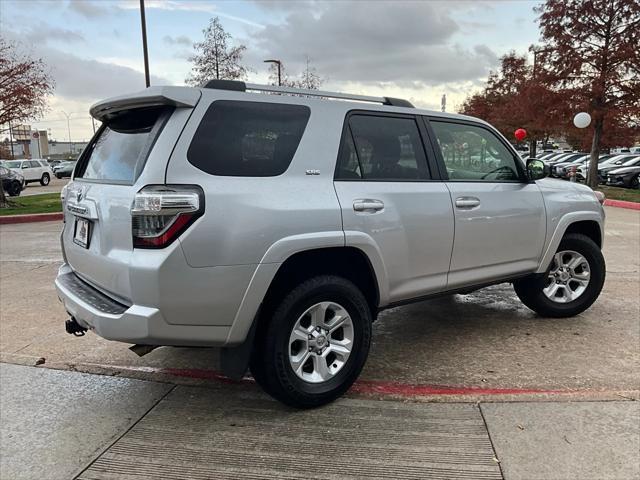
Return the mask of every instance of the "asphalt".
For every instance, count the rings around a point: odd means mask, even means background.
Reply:
[[[21,196],[28,196],[41,194],[48,193],[59,193],[62,189],[62,187],[68,183],[70,179],[68,178],[57,179],[56,177],[52,177],[48,186],[43,186],[38,182],[29,183],[21,193]]]

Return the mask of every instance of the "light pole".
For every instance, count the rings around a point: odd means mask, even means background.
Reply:
[[[144,0],[140,0],[140,5],[141,23],[142,33],[143,51],[144,59],[145,77],[146,87],[150,86],[149,64],[148,57],[147,39],[146,30],[146,24],[145,11]]]
[[[273,63],[277,65],[278,77],[278,86],[281,86],[281,61],[276,59],[267,59],[269,60],[264,60],[264,63]]]
[[[66,116],[67,120],[68,132],[69,144],[70,152],[71,156],[73,154],[73,150],[72,146],[70,128],[70,121],[71,113],[67,113],[64,111],[61,112]]]

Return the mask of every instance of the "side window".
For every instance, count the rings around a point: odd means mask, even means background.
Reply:
[[[489,182],[504,181],[520,181],[519,169],[513,154],[490,130],[477,126],[437,121],[429,121],[435,133],[436,139],[442,154],[450,181],[485,181]]]
[[[424,149],[419,131],[415,120],[410,118],[363,115],[356,115],[349,116],[349,126],[341,153],[336,178],[346,180],[351,179],[399,181],[429,179]]]
[[[191,164],[209,174],[223,176],[250,176],[261,177],[276,176],[285,172],[289,166],[297,149],[309,119],[310,111],[307,106],[273,103],[218,100],[210,105],[195,133],[188,150],[187,157]]]
[[[349,129],[347,128],[345,137],[343,140],[343,144],[340,151],[340,155],[338,161],[338,167],[336,173],[336,178],[344,180],[358,179],[362,179],[361,169],[352,136]]]
[[[40,168],[43,166],[37,161],[29,161],[30,165],[28,165],[32,168]]]

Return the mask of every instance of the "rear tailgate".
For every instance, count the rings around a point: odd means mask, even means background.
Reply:
[[[131,303],[131,290],[129,267],[133,251],[131,209],[135,194],[146,185],[164,183],[166,166],[175,143],[200,95],[199,89],[157,87],[129,97],[122,97],[95,105],[90,112],[104,123],[79,160],[72,181],[65,191],[65,226],[63,234],[63,244],[66,261],[78,276],[124,303]],[[168,95],[176,90],[180,95]]]

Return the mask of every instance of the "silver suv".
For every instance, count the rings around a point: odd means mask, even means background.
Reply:
[[[202,88],[157,87],[98,103],[91,108],[91,115],[104,123],[79,159],[71,182],[63,191],[65,222],[62,238],[64,261],[56,280],[58,294],[70,316],[66,330],[79,336],[89,329],[107,339],[144,345],[220,346],[222,370],[231,377],[241,377],[249,367],[257,382],[270,394],[291,406],[311,407],[327,403],[344,393],[358,376],[368,355],[373,321],[381,310],[447,293],[466,292],[492,284],[511,282],[525,305],[544,316],[563,317],[580,314],[598,298],[606,275],[602,252],[604,211],[596,194],[586,186],[545,178],[547,166],[535,159],[525,165],[510,144],[492,126],[475,118],[416,109],[408,101],[212,80]]]

